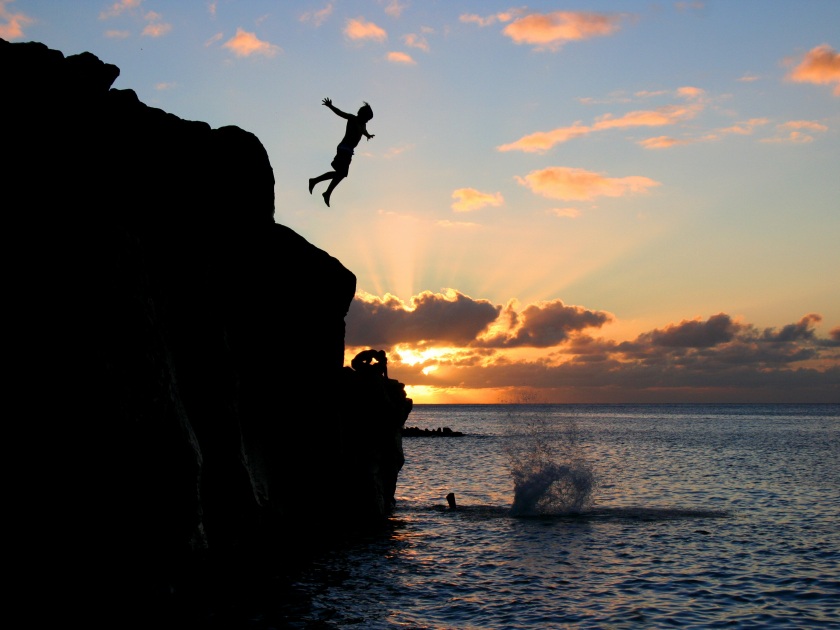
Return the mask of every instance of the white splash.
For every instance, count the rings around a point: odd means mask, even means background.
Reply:
[[[518,446],[511,447],[508,451],[514,487],[514,498],[510,513],[516,516],[572,514],[585,511],[591,507],[596,484],[594,473],[579,449],[575,424],[571,418],[562,419],[562,426],[549,427],[543,416],[534,416],[525,425],[525,434],[514,441]]]

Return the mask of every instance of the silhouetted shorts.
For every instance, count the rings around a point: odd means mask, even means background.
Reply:
[[[349,169],[353,154],[352,149],[345,149],[340,146],[339,145],[334,160],[330,163],[335,172],[345,177],[348,175]]]

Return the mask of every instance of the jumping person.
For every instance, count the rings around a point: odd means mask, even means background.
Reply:
[[[363,135],[369,140],[375,136],[367,132],[366,123],[372,119],[373,113],[369,104],[365,102],[356,115],[346,113],[333,106],[330,98],[324,98],[322,103],[329,108],[337,115],[347,120],[345,135],[337,147],[336,155],[331,164],[333,171],[327,172],[315,178],[309,178],[309,189],[310,195],[316,184],[322,181],[331,180],[326,191],[322,194],[326,205],[330,207],[330,196],[335,188],[348,174],[350,164],[355,149]]]

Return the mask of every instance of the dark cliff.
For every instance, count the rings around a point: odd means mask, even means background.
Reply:
[[[11,44],[0,39],[1,115],[7,132],[2,144],[6,258],[7,335],[10,340],[7,431],[9,506],[27,585],[49,599],[61,592],[78,603],[89,590],[101,601],[151,610],[183,592],[224,588],[213,580],[237,581],[260,564],[287,562],[316,544],[375,528],[389,514],[403,457],[400,430],[412,407],[399,382],[364,375],[343,366],[344,319],[355,291],[355,276],[337,260],[274,220],[274,175],[267,154],[256,136],[235,126],[214,129],[144,105],[132,91],[110,88],[120,71],[88,53],[67,57],[38,43]]]

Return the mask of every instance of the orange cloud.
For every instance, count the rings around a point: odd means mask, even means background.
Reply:
[[[402,4],[397,0],[391,0],[384,10],[386,14],[390,15],[391,17],[398,18],[400,17],[402,12],[407,8],[408,4]]]
[[[457,212],[467,212],[477,210],[488,205],[493,206],[500,206],[505,202],[500,192],[494,194],[484,193],[472,188],[463,188],[455,190],[452,194],[452,198],[457,200],[452,205],[452,209]]]
[[[788,77],[791,81],[818,84],[826,84],[837,83],[832,92],[836,96],[840,96],[840,54],[826,44],[811,49],[799,64],[789,73]]]
[[[560,167],[550,167],[537,171],[533,171],[524,177],[516,177],[517,181],[535,193],[548,198],[568,200],[590,200],[600,196],[619,197],[636,193],[645,193],[651,188],[662,184],[649,178],[640,176],[632,176],[620,178],[610,178],[597,173],[578,168]]]
[[[571,207],[567,207],[563,208],[554,208],[550,211],[556,216],[566,218],[575,218],[580,216],[581,212],[579,209]]]
[[[344,32],[347,37],[352,40],[372,40],[382,42],[387,39],[387,35],[386,31],[372,22],[368,22],[362,17],[357,19],[348,19]]]
[[[630,112],[620,117],[616,118],[609,114],[600,117],[593,126],[593,130],[602,130],[614,128],[623,128],[647,126],[662,126],[674,124],[694,117],[700,110],[701,106],[682,106],[672,105],[658,108],[654,110],[643,110]]]
[[[102,20],[119,16],[126,11],[139,8],[142,3],[142,0],[121,0],[111,5],[108,9],[101,11],[98,18]]]
[[[258,39],[254,33],[250,33],[238,28],[235,36],[223,44],[224,47],[230,49],[237,57],[246,57],[256,54],[271,57],[283,50],[280,47]]]
[[[559,11],[546,14],[533,14],[517,19],[504,28],[503,33],[512,39],[515,43],[533,45],[538,49],[557,50],[567,42],[609,35],[619,29],[618,16],[586,12],[572,12]]]
[[[526,152],[535,152],[544,153],[555,145],[565,142],[573,138],[589,134],[593,129],[583,125],[576,124],[569,127],[562,127],[546,132],[536,132],[523,137],[513,143],[503,144],[496,149],[503,152],[516,150]]]
[[[425,38],[420,35],[414,34],[408,34],[403,36],[403,40],[407,46],[417,48],[422,50],[425,52],[429,52],[429,46]]]
[[[658,136],[643,140],[638,142],[639,145],[646,149],[663,149],[688,144],[691,142],[683,139],[678,139],[668,136]]]
[[[808,132],[824,132],[828,130],[827,126],[814,121],[796,120],[777,125],[777,131],[787,134],[771,138],[762,139],[762,142],[769,143],[784,143],[801,144],[813,142],[815,138]]]
[[[677,93],[680,96],[690,99],[695,99],[700,98],[705,95],[705,90],[696,87],[690,86],[686,86],[678,88]]]
[[[672,125],[694,117],[703,107],[700,103],[686,106],[680,105],[663,106],[654,110],[642,110],[630,112],[620,117],[607,114],[598,118],[592,126],[587,126],[576,123],[572,126],[559,128],[546,132],[536,132],[523,137],[514,142],[498,146],[499,151],[519,151],[544,153],[555,145],[577,137],[584,136],[596,131],[602,131],[615,128],[646,127]],[[682,88],[692,90],[696,88]]]
[[[145,17],[146,20],[150,22],[142,31],[140,35],[152,37],[159,37],[164,35],[170,31],[172,27],[172,25],[168,23],[159,22],[162,16],[154,12],[150,12]]]
[[[409,55],[403,52],[390,52],[386,54],[386,59],[391,62],[396,63],[411,65],[416,64],[416,61]]]
[[[6,9],[7,2],[0,0],[0,19],[6,22],[0,25],[0,37],[9,41],[24,37],[23,27],[35,23],[34,19],[20,12],[11,12]]]
[[[720,133],[727,134],[748,135],[752,134],[754,130],[757,126],[761,126],[766,124],[770,121],[765,118],[756,118],[719,130]]]
[[[781,129],[792,129],[799,130],[804,129],[810,131],[819,131],[821,132],[829,130],[827,126],[813,121],[797,120],[795,121],[791,121],[777,125]]]
[[[811,312],[796,322],[777,328],[758,328],[724,313],[680,321],[640,333],[634,340],[622,341],[593,337],[588,332],[602,329],[616,319],[612,313],[564,303],[559,299],[536,302],[521,308],[514,298],[502,307],[449,289],[442,293],[423,292],[406,303],[391,295],[381,297],[358,293],[347,315],[347,359],[360,347],[387,348],[390,376],[404,383],[411,394],[422,392],[423,402],[461,401],[498,402],[499,398],[522,390],[545,402],[667,402],[708,400],[710,395],[723,396],[726,401],[784,400],[835,401],[840,374],[840,326],[833,326],[826,337],[818,337],[815,329],[823,317]]]

